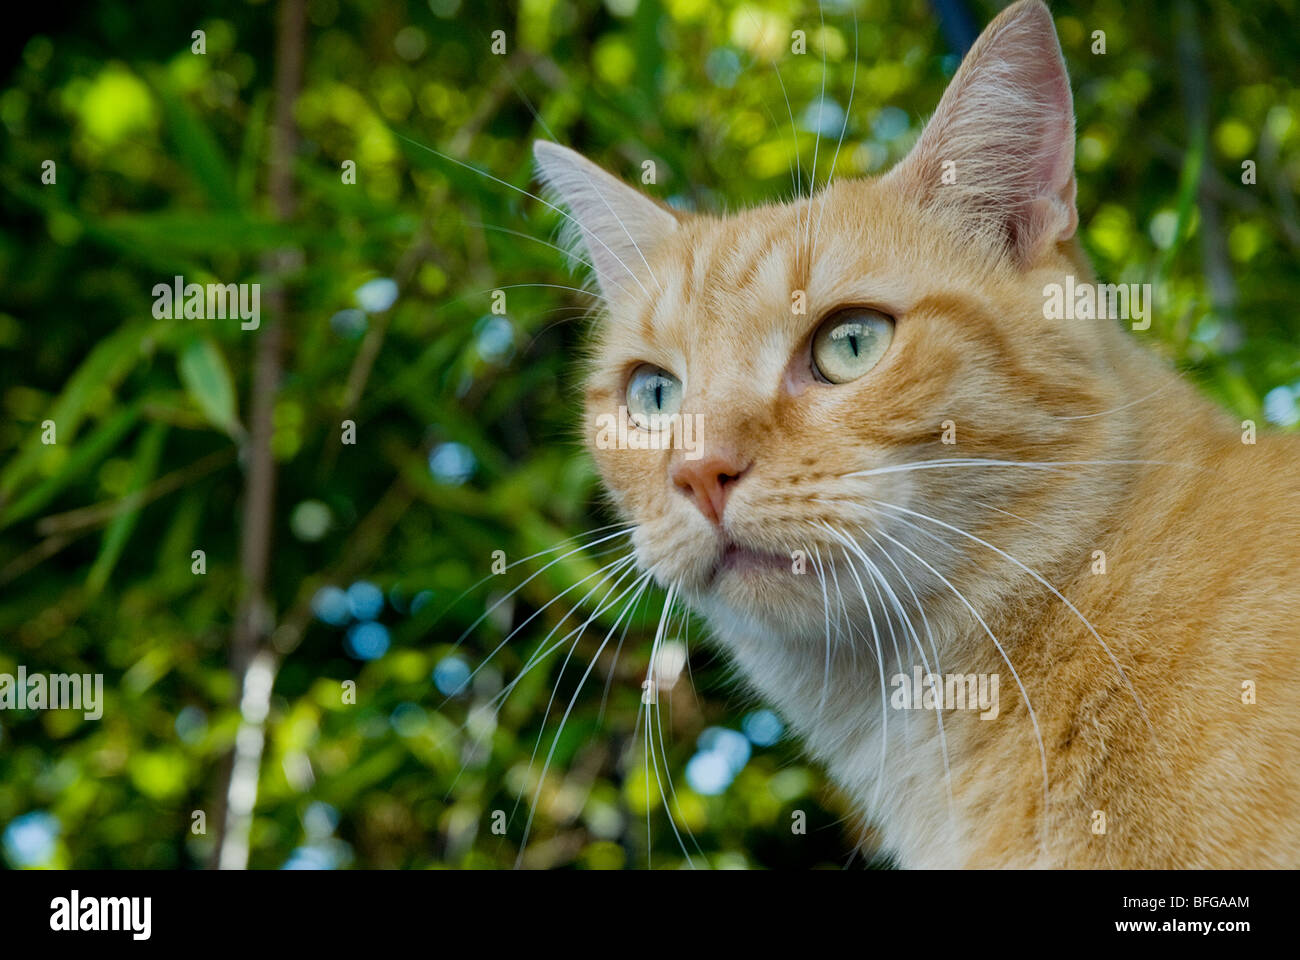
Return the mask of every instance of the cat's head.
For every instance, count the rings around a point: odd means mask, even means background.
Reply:
[[[904,573],[923,590],[957,568],[968,544],[934,526],[949,548],[929,543],[906,508],[976,532],[998,511],[1037,515],[1044,497],[1084,495],[1051,471],[991,467],[974,461],[1072,461],[1095,457],[1112,439],[1109,425],[1069,417],[1113,405],[1101,327],[1044,320],[1044,285],[1077,272],[1073,108],[1068,78],[1049,12],[1036,0],[1011,6],[989,26],[966,58],[913,151],[884,177],[838,181],[813,196],[723,217],[681,213],[660,205],[566,148],[540,141],[535,148],[542,179],[564,205],[604,301],[586,393],[586,438],[615,506],[635,527],[640,564],[701,606],[817,637],[825,618],[822,584],[833,575],[844,585],[879,574],[896,585]],[[1056,536],[1037,534],[1040,546],[1061,549],[1071,525],[1061,521]],[[649,414],[682,415],[668,430],[645,430]],[[909,463],[972,460],[907,470]]]

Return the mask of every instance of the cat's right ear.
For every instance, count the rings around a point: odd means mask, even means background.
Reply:
[[[961,233],[1007,252],[1020,265],[1025,267],[1045,251],[1073,235],[1077,225],[1074,167],[1074,115],[1069,81],[1051,16],[1042,0],[1020,0],[1004,10],[986,28],[966,56],[913,150],[885,178],[927,208],[939,210]]]
[[[539,140],[534,143],[534,155],[541,180],[556,201],[569,209],[565,233],[570,249],[580,245],[587,253],[586,259],[593,269],[602,294],[608,302],[621,294],[643,291],[650,276],[648,257],[651,250],[678,227],[678,220],[673,214],[650,198],[611,175],[576,152],[553,142]]]

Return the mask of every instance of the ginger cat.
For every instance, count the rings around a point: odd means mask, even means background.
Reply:
[[[1077,243],[1072,93],[1049,11],[1039,0],[1021,0],[994,19],[965,59],[914,150],[886,176],[833,183],[814,196],[720,218],[668,210],[562,146],[539,141],[535,151],[543,181],[568,208],[604,301],[586,393],[586,436],[616,510],[633,523],[637,564],[702,615],[754,689],[786,717],[896,863],[906,867],[1298,867],[1300,856],[1300,437],[1253,435],[1186,384],[1116,319],[1048,319],[1048,291],[1094,281]],[[596,442],[610,416],[660,439],[659,449]],[[972,709],[930,673],[997,697]],[[696,448],[670,442],[688,415],[698,424]]]

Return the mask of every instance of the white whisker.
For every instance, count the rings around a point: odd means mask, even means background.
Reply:
[[[1201,470],[1208,469],[1196,465],[1165,461],[1141,460],[1093,460],[1071,461],[1018,461],[978,458],[952,458],[912,462],[847,473],[842,477],[866,477],[922,469],[935,469],[966,466],[1000,466],[1055,470],[1071,466],[1106,465],[1150,465],[1177,466]]]
[[[878,808],[879,797],[885,778],[885,770],[888,742],[888,691],[884,671],[884,657],[874,613],[866,594],[864,586],[851,562],[848,569],[857,584],[868,616],[872,632],[879,675],[881,714],[881,750],[875,787],[871,804],[872,808]]]
[[[856,553],[866,566],[868,574],[878,580],[879,586],[889,593],[893,605],[902,623],[910,633],[921,659],[923,668],[929,673],[942,676],[937,648],[929,631],[928,622],[926,627],[935,657],[935,668],[932,672],[915,627],[884,573],[867,555],[863,548],[851,538],[839,533],[840,540]],[[936,713],[941,752],[945,771],[945,781],[950,819],[955,821],[951,783],[951,773],[942,713],[940,708]],[[887,552],[873,539],[878,549],[902,573]],[[911,592],[919,611],[924,616],[914,591]],[[833,535],[838,533],[828,525],[823,524]]]
[[[832,184],[839,155],[846,132],[853,103],[856,87],[856,78],[858,70],[859,46],[859,25],[856,5],[853,9],[854,23],[854,64],[849,98],[844,113],[841,130],[826,182],[821,193],[821,202],[819,208],[817,225],[814,231],[813,252],[815,257],[816,246],[819,236],[826,203],[827,195]]]
[[[815,184],[817,162],[820,144],[821,120],[824,112],[826,83],[827,61],[824,12],[822,0],[818,0],[818,7],[821,26],[820,40],[823,50],[823,68],[820,97],[818,102],[817,127],[815,131],[815,139],[814,152],[810,168],[809,202],[807,215],[804,228],[805,244],[809,265],[812,259],[811,250],[811,199]]]
[[[881,530],[879,534],[912,556],[951,590],[973,616],[987,634],[1009,669],[1025,703],[1039,751],[1043,783],[1043,795],[1044,811],[1048,808],[1049,782],[1045,750],[1037,718],[1023,682],[1002,645],[977,610],[951,582],[923,558],[900,541]]]
[[[532,199],[557,212],[566,220],[574,224],[581,230],[582,226],[579,221],[560,207],[529,191],[519,187],[478,168],[411,139],[392,130],[393,135],[417,147],[482,176]],[[620,264],[646,296],[650,296],[649,292],[618,254],[598,237],[592,235],[591,239],[600,244]]]
[[[599,655],[617,628],[622,616],[633,605],[630,603],[625,605],[601,643],[581,677],[575,690],[560,720],[558,729],[553,739],[541,772],[531,805],[520,845],[516,866],[521,863],[547,773],[560,739],[564,726],[574,707],[586,681],[598,661]],[[648,571],[632,583],[614,602],[615,603],[628,593],[649,581],[651,575]],[[586,627],[602,610],[597,610],[579,630],[584,632]],[[536,746],[530,761],[530,769],[536,754]],[[546,711],[549,715],[550,702]],[[541,733],[537,744],[540,745]],[[602,609],[607,609],[609,605],[605,605]],[[546,721],[543,717],[543,728]]]
[[[580,545],[576,548],[549,562],[501,597],[470,625],[465,629],[452,646],[452,650],[456,650],[472,632],[494,611],[521,589],[552,566],[575,554],[628,533],[628,529],[620,529],[614,533],[590,543]],[[490,575],[480,580],[479,584],[485,582],[495,575]],[[526,562],[521,560],[515,563]]]
[[[1106,653],[1121,679],[1126,685],[1153,738],[1157,736],[1140,698],[1117,658],[1090,622],[1069,599],[1043,577],[1016,558],[985,540],[938,519],[909,509],[877,500],[872,500],[881,506],[914,516],[950,530],[997,553],[1017,566],[1045,587],[1064,604],[1083,624]],[[900,521],[914,529],[920,528],[900,517]]]
[[[825,652],[823,684],[818,716],[824,716],[830,682],[831,644],[831,636],[828,598],[825,578],[821,562],[820,552],[814,544],[814,550],[816,554],[816,564],[823,597],[823,610],[826,627],[825,640]]]

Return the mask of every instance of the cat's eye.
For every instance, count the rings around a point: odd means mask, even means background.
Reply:
[[[894,328],[894,319],[878,311],[856,307],[837,311],[824,321],[814,335],[811,348],[813,364],[818,374],[825,380],[835,384],[843,384],[861,377],[878,363],[890,345]]]
[[[682,386],[680,381],[666,370],[649,364],[642,364],[634,370],[628,384],[626,394],[626,404],[629,416],[635,425],[644,429],[655,429],[655,421],[650,417],[667,417],[679,412],[682,398]]]

